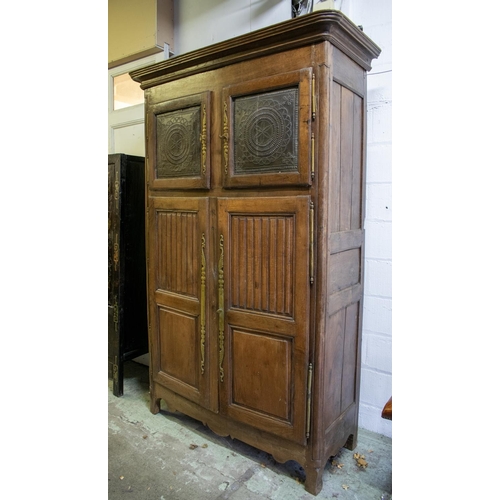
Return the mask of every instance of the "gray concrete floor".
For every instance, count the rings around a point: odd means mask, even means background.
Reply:
[[[264,499],[283,500],[329,499],[388,500],[392,498],[392,442],[390,438],[360,429],[357,448],[353,451],[343,449],[326,464],[323,476],[323,489],[316,497],[305,491],[303,483],[305,477],[302,469],[295,461],[279,464],[268,454],[231,438],[218,436],[200,422],[178,413],[169,413],[164,406],[158,415],[149,412],[148,367],[132,361],[125,363],[124,395],[118,398],[112,395],[111,381],[108,381],[108,500],[122,499],[159,500],[171,499],[208,500],[260,500]],[[366,468],[359,467],[354,454],[362,455],[367,463]]]

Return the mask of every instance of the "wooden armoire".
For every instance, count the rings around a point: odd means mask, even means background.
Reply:
[[[108,376],[113,382],[113,394],[118,397],[123,395],[124,367],[125,362],[148,352],[145,238],[145,157],[117,153],[108,155]]]
[[[381,50],[355,25],[339,11],[318,11],[131,72],[145,92],[146,120],[148,319],[149,323],[151,412],[159,412],[161,398],[170,410],[177,410],[200,420],[219,435],[229,435],[272,454],[280,463],[292,459],[305,467],[305,489],[315,495],[321,490],[324,465],[343,445],[354,449],[357,440],[363,283],[366,116],[366,72]]]

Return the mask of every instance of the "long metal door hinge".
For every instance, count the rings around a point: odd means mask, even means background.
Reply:
[[[311,116],[313,122],[316,118],[316,104],[315,75],[313,72],[312,77],[312,85],[311,108]],[[311,179],[314,180],[315,174],[315,136],[313,131],[311,134]]]
[[[312,394],[312,386],[313,364],[309,363],[308,369],[307,382],[307,394],[306,417],[306,439],[309,439],[310,435],[311,425],[311,416]]]
[[[309,263],[310,265],[310,284],[313,285],[314,281],[314,248],[315,244],[314,239],[315,232],[314,231],[314,206],[313,202],[310,202],[309,220],[310,232],[310,243],[309,241],[310,249]]]
[[[312,104],[311,102],[312,108],[312,120],[314,121],[316,118],[316,100],[315,81],[315,75],[313,72],[312,77]]]
[[[311,176],[312,180],[314,180],[315,174],[315,136],[313,132],[311,135]]]

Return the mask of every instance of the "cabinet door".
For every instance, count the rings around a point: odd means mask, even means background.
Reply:
[[[208,198],[172,198],[150,198],[148,239],[149,273],[149,302],[151,323],[152,349],[151,358],[153,377],[156,382],[203,406],[210,407],[208,347],[207,294],[207,264],[209,257]]]
[[[218,206],[219,242],[219,376],[221,396],[220,403],[221,411],[236,420],[300,443],[305,442],[306,389],[309,321],[309,286],[308,264],[309,196],[300,197],[219,199]]]
[[[160,189],[208,189],[210,185],[210,143],[210,92],[203,93],[170,100],[150,106],[148,114],[148,136],[154,139],[149,141],[148,152],[148,161],[149,177],[151,188]]]
[[[223,159],[223,185],[228,188],[266,186],[301,185],[311,185],[311,165],[312,143],[311,129],[312,79],[312,68],[306,68],[301,70],[227,86],[223,90]]]

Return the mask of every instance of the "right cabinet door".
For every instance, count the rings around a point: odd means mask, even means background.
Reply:
[[[219,372],[221,412],[236,420],[300,443],[305,442],[309,311],[309,196],[272,198],[222,198],[218,200],[219,255],[218,260]]]
[[[300,70],[226,86],[223,90],[223,159],[223,186],[228,188],[294,185],[308,186],[311,182],[311,166],[312,144],[311,126],[313,73],[311,67]]]

